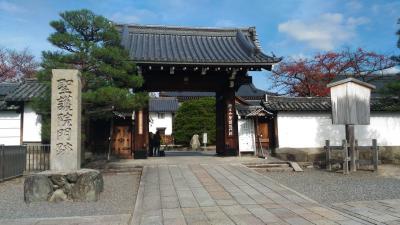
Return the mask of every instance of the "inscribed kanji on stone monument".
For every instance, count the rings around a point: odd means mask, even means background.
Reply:
[[[81,84],[79,72],[78,70],[56,69],[52,71],[53,75],[52,80],[51,121],[51,149],[50,164],[51,170],[75,170],[80,168],[81,158]]]

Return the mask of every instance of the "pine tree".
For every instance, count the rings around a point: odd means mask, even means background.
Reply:
[[[51,70],[56,68],[59,69],[77,69],[81,72],[82,86],[82,97],[83,121],[87,124],[91,120],[95,120],[100,118],[105,119],[112,117],[112,111],[123,111],[130,112],[144,105],[147,101],[147,97],[146,93],[135,93],[133,92],[143,84],[143,78],[137,75],[135,64],[130,60],[128,52],[120,45],[120,33],[109,20],[86,9],[81,10],[67,11],[60,14],[61,19],[50,22],[50,26],[55,30],[48,38],[49,42],[59,49],[55,51],[46,51],[42,52],[43,61],[41,65],[42,69],[38,74],[38,78],[49,85],[51,80]],[[46,97],[35,101],[35,108],[44,116],[43,123],[42,138],[49,139],[50,97],[50,90]]]

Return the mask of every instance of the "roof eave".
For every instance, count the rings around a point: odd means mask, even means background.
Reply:
[[[137,66],[150,65],[155,65],[182,66],[201,66],[205,67],[209,66],[214,67],[220,66],[233,67],[237,68],[240,67],[246,67],[246,69],[250,69],[250,71],[252,67],[256,68],[260,68],[268,70],[271,70],[272,66],[277,63],[275,62],[261,63],[251,63],[229,62],[180,62],[164,61],[166,62],[160,61],[142,61],[133,59]]]

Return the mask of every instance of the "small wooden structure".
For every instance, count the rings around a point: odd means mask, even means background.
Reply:
[[[274,133],[272,132],[274,129],[272,122],[274,119],[272,113],[266,110],[261,106],[256,104],[253,102],[245,100],[237,96],[236,101],[237,105],[236,112],[238,116],[239,142],[239,155],[244,152],[252,153],[256,156],[262,157],[266,157],[274,144]]]
[[[332,165],[336,163],[342,164],[343,174],[349,174],[349,169],[348,162],[350,161],[348,153],[348,144],[346,140],[343,140],[341,146],[331,146],[329,140],[325,140],[326,162],[326,167],[328,171],[332,171]],[[358,146],[356,139],[355,144],[355,154],[357,159],[356,161],[355,168],[358,169],[362,165],[373,165],[373,171],[377,171],[378,167],[379,160],[378,151],[379,149],[377,145],[377,140],[373,138],[372,142],[372,146]],[[359,153],[362,151],[369,151],[372,156],[372,160],[360,160]],[[340,158],[333,157],[333,151],[342,151]]]
[[[354,78],[349,78],[328,84],[327,87],[330,88],[331,95],[332,117],[332,124],[344,124],[346,127],[346,138],[348,146],[348,151],[351,157],[351,171],[356,171],[356,159],[355,144],[354,125],[369,125],[370,121],[370,102],[371,90],[376,88],[375,86],[361,81]]]

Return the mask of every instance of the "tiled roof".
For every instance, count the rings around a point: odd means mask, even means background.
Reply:
[[[18,87],[19,83],[0,83],[0,100],[2,96],[5,96],[16,89]]]
[[[260,100],[246,100],[246,103],[250,104],[248,105],[256,106],[260,106],[262,101],[263,100],[258,99]]]
[[[179,104],[177,98],[165,97],[161,97],[157,98],[150,98],[149,103],[149,111],[152,112],[176,112],[179,106]]]
[[[273,111],[327,111],[331,109],[331,105],[330,98],[318,97],[282,97],[268,96],[268,100],[264,103],[265,109]]]
[[[149,64],[200,65],[214,65],[249,66],[269,67],[273,64],[279,62],[280,58],[273,57],[265,55],[261,50],[254,27],[242,28],[205,28],[183,27],[154,26],[132,25],[116,25],[121,29],[122,35],[122,44],[129,52],[131,58],[138,64]]]
[[[12,109],[14,109],[15,108],[11,106],[11,107],[7,105],[7,102],[5,101],[4,100],[7,95],[8,94],[15,90],[18,87],[19,83],[0,83],[0,110],[7,110],[11,108]]]
[[[249,83],[251,84],[245,84],[239,87],[238,91],[236,92],[236,96],[239,96],[246,99],[256,99],[264,98],[265,94],[272,95],[276,95],[275,93],[269,92],[256,88],[253,83]]]
[[[400,74],[386,74],[380,75],[382,74],[378,74],[374,75],[370,75],[356,78],[373,85],[377,88],[372,90],[371,95],[373,97],[377,97],[381,96],[381,95],[380,91],[387,85],[392,82],[399,82],[400,80]],[[338,81],[347,78],[347,76],[337,76],[332,82]]]
[[[5,101],[1,100],[0,101],[0,110],[5,110],[7,107],[7,103]]]
[[[400,112],[400,100],[398,99],[388,99],[376,98],[372,98],[371,101],[371,110],[374,111],[393,111]]]
[[[273,96],[268,96],[268,100],[262,103],[266,110],[275,112],[282,111],[331,111],[331,101],[329,97],[295,97]],[[400,102],[397,100],[388,101],[384,99],[380,98],[371,98],[371,111],[400,111]]]
[[[47,87],[45,84],[33,79],[29,79],[31,80],[26,80],[18,86],[15,90],[8,94],[5,98],[6,101],[12,102],[29,101],[36,97],[42,97],[45,93]]]
[[[262,109],[262,106],[247,106],[239,104],[238,104],[234,107],[236,107],[237,114],[240,116],[246,116],[250,114],[256,110],[261,109]]]

